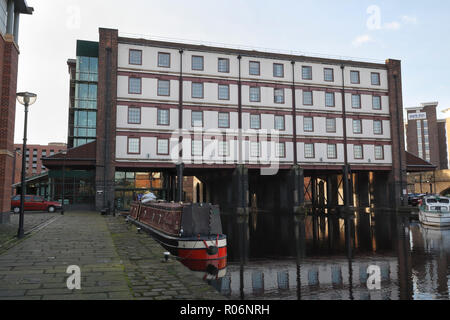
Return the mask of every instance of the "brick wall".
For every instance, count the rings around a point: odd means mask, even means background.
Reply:
[[[13,41],[12,37],[6,36],[5,38],[0,35],[0,79],[1,83],[0,100],[0,191],[0,224],[4,218],[2,213],[8,213],[10,210],[11,188],[13,165],[15,112],[16,100],[18,61],[18,51]]]
[[[97,129],[96,176],[96,209],[98,210],[108,205],[113,206],[115,197],[114,190],[115,164],[115,140],[116,118],[117,82],[118,48],[118,31],[116,30],[99,28],[99,55],[98,78],[97,105]]]
[[[49,157],[52,150],[55,154],[67,149],[66,145],[62,143],[54,143],[47,145],[27,145],[27,150],[29,150],[28,162],[28,166],[26,170],[26,177],[29,177],[39,175],[47,171],[47,169],[43,169],[42,166],[43,165],[41,159],[44,157]],[[16,152],[16,157],[15,161],[13,160],[15,164],[14,173],[14,178],[13,183],[19,183],[21,180],[22,158],[22,152],[23,144],[14,144],[14,150],[18,150],[20,152]],[[33,163],[34,151],[37,151],[36,160],[36,166],[37,167],[33,168]],[[34,168],[37,172],[32,172]]]
[[[446,121],[441,121],[437,123],[438,138],[439,158],[439,170],[443,170],[448,169],[448,150],[447,139],[446,125],[447,125]]]
[[[399,206],[407,204],[407,197],[403,195],[403,190],[407,189],[406,168],[406,162],[403,115],[402,82],[401,65],[401,61],[397,60],[387,60],[386,63],[388,70],[389,102],[391,121],[392,153],[393,159],[393,168],[388,178],[388,190],[390,199],[389,200],[392,206]],[[403,203],[401,199],[403,196]]]

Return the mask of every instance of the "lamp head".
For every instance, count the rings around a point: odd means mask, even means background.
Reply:
[[[27,92],[21,92],[16,94],[17,100],[20,104],[29,106],[35,103],[37,98],[37,95],[33,93]]]

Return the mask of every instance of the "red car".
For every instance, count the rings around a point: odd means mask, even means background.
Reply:
[[[54,212],[62,208],[61,203],[51,201],[47,201],[43,198],[39,196],[31,195],[25,195],[24,211],[43,211]],[[14,213],[20,213],[20,201],[21,195],[17,195],[12,198],[11,203],[11,208]]]

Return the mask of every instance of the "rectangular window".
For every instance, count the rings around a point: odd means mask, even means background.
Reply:
[[[128,107],[128,123],[131,124],[140,124],[141,122],[141,108],[135,107]]]
[[[275,123],[274,127],[276,131],[277,130],[284,131],[285,129],[285,117],[282,115],[275,115]]]
[[[360,160],[364,158],[363,155],[363,146],[361,145],[354,145],[353,147],[354,155],[354,159]]]
[[[138,50],[130,49],[129,52],[129,64],[136,65],[142,65],[142,50]]]
[[[276,77],[284,77],[284,65],[282,64],[274,63],[273,66],[273,76]]]
[[[141,78],[137,78],[129,77],[129,93],[132,94],[141,94],[141,84],[142,80]]]
[[[282,88],[277,88],[279,89],[274,89],[274,102],[277,103],[284,103],[285,100],[284,95],[284,89]]]
[[[326,121],[326,132],[329,133],[336,133],[336,119],[334,118],[327,118]]]
[[[218,99],[221,100],[229,100],[230,98],[229,89],[229,85],[223,85],[219,84],[218,87]]]
[[[218,144],[219,151],[218,149],[219,156],[226,157],[224,156],[229,156],[229,145],[228,141],[220,141],[219,139]]]
[[[384,160],[384,146],[375,146],[375,160]]]
[[[352,108],[356,109],[360,109],[361,107],[361,96],[357,94],[352,94]]]
[[[192,156],[202,156],[203,154],[203,141],[201,140],[191,140],[192,152]]]
[[[313,118],[311,117],[304,117],[303,120],[303,128],[305,132],[312,132],[314,131]]]
[[[324,81],[331,82],[335,81],[334,80],[334,69],[330,68],[324,68]]]
[[[380,85],[380,74],[378,73],[371,73],[371,84],[374,85]]]
[[[303,91],[303,105],[313,105],[313,92],[311,91]]]
[[[353,133],[356,134],[362,134],[362,120],[358,119],[359,120],[353,120]]]
[[[251,156],[252,157],[260,157],[260,143],[258,142],[250,142]]]
[[[170,67],[170,55],[169,53],[165,53],[159,52],[158,55],[158,67],[166,67],[166,68]]]
[[[204,60],[203,56],[192,56],[192,70],[203,71],[204,69]]]
[[[261,120],[260,115],[251,114],[250,117],[250,128],[253,129],[260,129],[261,127]]]
[[[372,99],[372,106],[373,110],[381,110],[382,108],[381,101],[381,97],[379,96],[373,96]]]
[[[221,128],[229,128],[230,126],[230,118],[229,120],[230,114],[226,112],[219,112],[218,115],[218,127]]]
[[[6,34],[7,20],[7,15],[8,1],[6,0],[0,0],[0,33],[2,34]]]
[[[168,155],[169,153],[169,139],[158,139],[157,142],[157,154],[160,155]]]
[[[282,143],[276,143],[276,157],[281,158],[285,158],[286,156],[286,150],[285,143],[281,142]]]
[[[249,93],[250,102],[260,102],[261,100],[261,94],[260,87],[250,87],[249,90],[250,90]]]
[[[381,135],[383,134],[383,130],[382,121],[380,120],[374,120],[373,123],[373,130],[375,135]]]
[[[170,80],[158,80],[157,95],[160,96],[170,96]]]
[[[260,62],[254,61],[250,61],[249,64],[249,74],[252,75],[260,75]]]
[[[170,121],[170,110],[166,109],[158,109],[157,112],[157,125],[169,125]]]
[[[304,154],[305,158],[312,159],[310,158],[315,158],[314,149],[314,144],[304,144]]]
[[[350,71],[350,80],[352,84],[359,84],[360,82],[360,75],[359,71]]]
[[[192,127],[203,127],[203,112],[201,111],[192,111],[191,116],[191,123]]]
[[[330,159],[336,159],[337,157],[337,145],[335,144],[328,144],[327,147],[327,158]]]
[[[310,66],[302,66],[302,79],[305,80],[312,80],[312,67]]]
[[[325,103],[326,107],[335,107],[335,93],[331,92],[326,92],[325,95]]]
[[[423,160],[423,152],[422,135],[422,122],[423,121],[419,120],[417,122],[417,132],[418,148],[419,158],[422,158]]]
[[[192,83],[192,98],[203,98],[203,83]]]
[[[227,73],[229,73],[230,69],[229,66],[229,59],[225,58],[219,58],[218,61],[218,72]]]
[[[131,154],[139,154],[140,152],[140,138],[128,138],[128,153]]]

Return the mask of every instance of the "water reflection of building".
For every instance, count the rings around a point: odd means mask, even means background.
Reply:
[[[300,266],[300,277],[299,279],[296,261],[264,262],[257,262],[246,265],[243,271],[243,283],[241,283],[241,270],[239,265],[229,265],[227,274],[221,281],[220,292],[233,298],[237,297],[243,292],[246,299],[258,298],[262,296],[284,299],[350,299],[350,295],[357,300],[373,299],[377,300],[398,299],[399,294],[397,274],[398,262],[396,257],[359,258],[353,261],[350,273],[348,260],[339,257],[324,259],[305,259]],[[369,265],[378,265],[381,270],[382,290],[369,291],[366,284],[368,279],[367,269]],[[302,297],[298,296],[298,286],[300,282]]]
[[[411,248],[414,253],[412,256],[412,278],[414,293],[414,298],[419,299],[449,299],[450,285],[449,263],[450,261],[450,230],[446,229],[437,229],[425,227],[419,224],[411,225]]]

